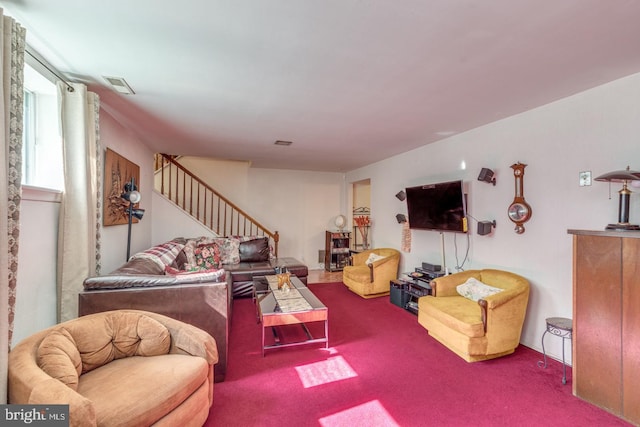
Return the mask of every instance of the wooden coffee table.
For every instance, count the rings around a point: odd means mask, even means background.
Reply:
[[[265,289],[265,285],[269,291],[256,295],[256,301],[259,319],[262,324],[262,356],[269,349],[302,345],[312,343],[325,343],[325,348],[328,348],[328,309],[296,276],[291,276],[292,289],[288,291],[277,290],[277,279],[273,276],[254,277],[254,289]],[[277,326],[300,324],[306,335],[307,340],[286,343],[281,341],[277,332]],[[324,337],[314,338],[305,324],[312,322],[324,322]],[[265,332],[266,328],[271,328],[275,338],[275,345],[265,345]]]

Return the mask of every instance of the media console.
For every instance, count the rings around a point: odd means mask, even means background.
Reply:
[[[415,271],[411,273],[405,273],[401,278],[390,281],[390,297],[391,303],[405,309],[410,312],[417,315],[418,311],[418,300],[420,297],[432,294],[432,289],[430,284],[433,279],[443,276],[445,273],[441,271],[433,271],[415,267]]]

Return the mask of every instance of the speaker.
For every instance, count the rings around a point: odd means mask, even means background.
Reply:
[[[495,187],[496,183],[496,179],[494,177],[494,172],[490,169],[486,168],[482,168],[478,177],[478,181],[484,181],[482,182],[492,183]]]
[[[406,216],[402,214],[397,214],[396,217],[396,219],[398,223],[402,223],[407,222]]]
[[[495,220],[493,221],[479,221],[477,227],[477,234],[480,235],[487,235],[491,233],[492,229],[496,224]]]
[[[395,197],[401,201],[404,201],[406,197],[406,193],[405,192],[401,190],[400,192],[396,193]]]
[[[441,265],[437,265],[428,263],[426,262],[422,262],[422,269],[431,272],[436,272],[441,271]]]

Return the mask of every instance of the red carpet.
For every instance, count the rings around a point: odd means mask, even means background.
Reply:
[[[571,373],[568,369],[568,385],[562,385],[562,365],[552,360],[546,370],[536,366],[541,354],[521,345],[513,355],[490,361],[468,364],[428,335],[415,316],[390,303],[388,297],[366,300],[348,291],[342,283],[309,285],[311,289],[329,309],[329,351],[320,343],[302,347],[270,350],[263,359],[260,348],[261,330],[255,316],[255,308],[251,299],[236,299],[234,306],[227,380],[214,386],[214,402],[207,426],[489,426],[628,426],[626,422],[573,396],[571,390]],[[298,327],[289,329],[290,335],[298,332]]]

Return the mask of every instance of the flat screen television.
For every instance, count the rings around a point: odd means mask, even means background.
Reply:
[[[458,180],[405,188],[408,211],[408,221],[410,229],[416,229],[467,233],[466,204],[462,181]]]

